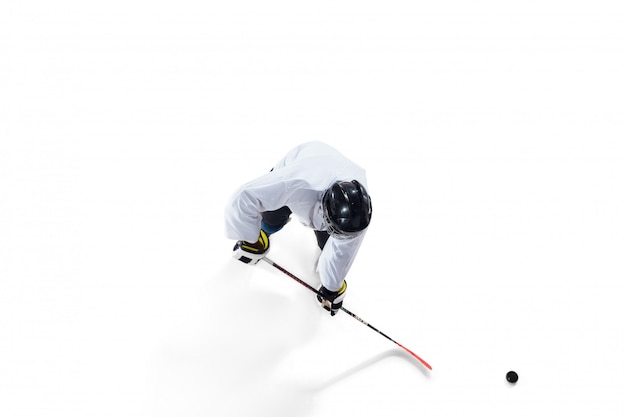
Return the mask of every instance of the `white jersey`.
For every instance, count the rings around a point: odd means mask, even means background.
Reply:
[[[323,215],[322,198],[325,192],[334,182],[344,180],[357,180],[367,189],[366,175],[364,169],[352,162],[332,147],[321,142],[316,141],[303,144],[293,149],[277,163],[272,171],[240,187],[232,196],[225,209],[226,236],[231,239],[256,242],[259,235],[262,212],[276,210],[286,205],[302,223],[316,230],[323,231],[327,230]],[[365,230],[359,236],[348,240],[329,238],[320,256],[317,268],[322,284],[331,291],[339,290],[354,260],[365,234]]]

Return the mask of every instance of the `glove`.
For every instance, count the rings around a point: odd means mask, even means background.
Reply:
[[[341,287],[338,291],[331,291],[327,289],[322,285],[320,289],[318,290],[317,299],[321,304],[323,308],[330,312],[331,316],[334,316],[336,313],[342,306],[343,299],[345,298],[345,292],[347,288],[347,284],[345,279]]]
[[[242,262],[253,265],[259,262],[262,258],[266,256],[269,251],[270,244],[268,236],[265,231],[261,230],[258,241],[254,243],[238,240],[233,249],[233,257]]]

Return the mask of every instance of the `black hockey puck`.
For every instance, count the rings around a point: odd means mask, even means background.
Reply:
[[[509,371],[506,375],[506,379],[509,383],[514,384],[518,381],[518,374],[514,371]]]

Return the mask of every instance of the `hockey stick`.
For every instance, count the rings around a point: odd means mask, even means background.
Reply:
[[[425,361],[416,354],[404,346],[394,340],[373,326],[366,322],[358,316],[342,306],[341,310],[355,319],[386,338],[407,352],[415,358],[431,371],[432,367]],[[309,284],[302,280],[285,269],[268,258],[264,257],[262,259],[274,267],[287,275],[316,294],[319,292],[317,290]]]

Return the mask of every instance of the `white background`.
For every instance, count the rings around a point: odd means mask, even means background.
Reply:
[[[347,1],[290,2],[126,1],[100,2],[64,1],[5,1],[0,7],[0,416],[139,416],[504,415],[586,415],[623,416],[625,412],[626,292],[624,255],[626,248],[626,12],[622,1]],[[331,318],[319,309],[309,291],[265,263],[250,268],[229,258],[233,243],[223,237],[223,206],[238,185],[266,172],[293,145],[315,139],[330,143],[367,169],[374,208],[372,227],[350,274],[346,307],[429,361],[434,369],[430,373],[392,343],[343,313]],[[314,285],[319,282],[313,271],[318,252],[313,234],[295,221],[272,239],[272,259]],[[514,387],[504,380],[511,368],[521,377]]]

